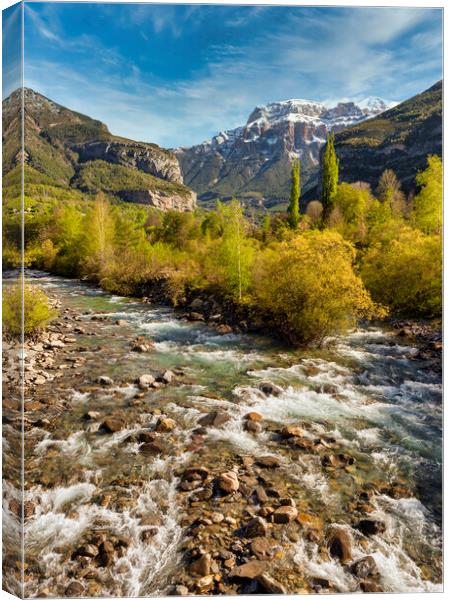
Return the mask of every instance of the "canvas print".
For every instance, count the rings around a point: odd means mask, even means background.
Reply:
[[[133,597],[202,595],[442,592],[442,7],[412,7],[39,2],[16,3],[3,11],[3,589],[19,597]]]

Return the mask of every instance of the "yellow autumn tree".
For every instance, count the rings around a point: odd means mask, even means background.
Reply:
[[[335,231],[318,231],[312,230],[304,233],[288,241],[274,244],[258,255],[254,272],[254,294],[255,304],[276,324],[282,335],[295,345],[315,343],[320,345],[326,336],[338,333],[355,324],[358,319],[383,314],[382,310],[373,303],[361,280],[354,271],[355,250],[351,243],[347,242]]]

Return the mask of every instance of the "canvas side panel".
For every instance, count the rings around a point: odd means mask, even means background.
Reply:
[[[22,256],[23,238],[23,115],[22,107],[23,55],[23,4],[19,3],[2,11],[3,52],[2,103],[3,163],[2,208],[3,241],[2,250],[3,280],[3,365],[3,423],[2,427],[3,445],[3,589],[23,598],[23,577],[24,567],[23,544],[23,427],[23,333],[22,329],[23,315],[23,260]]]

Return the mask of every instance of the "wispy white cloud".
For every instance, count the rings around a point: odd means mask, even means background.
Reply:
[[[290,17],[287,23],[268,29],[255,29],[255,34],[238,45],[219,40],[208,46],[207,60],[186,78],[171,81],[161,80],[140,68],[136,61],[123,57],[118,49],[104,47],[98,39],[86,36],[63,41],[76,52],[87,46],[94,52],[92,61],[69,67],[65,62],[54,60],[47,64],[31,60],[26,71],[27,83],[61,103],[102,120],[117,134],[155,142],[168,147],[197,143],[224,128],[230,128],[242,124],[255,105],[285,98],[302,97],[320,100],[378,95],[391,99],[400,100],[432,84],[441,68],[440,38],[434,27],[425,27],[435,15],[423,9],[382,9],[337,10],[324,13],[318,9]],[[206,27],[207,12],[196,10],[182,12],[182,18],[169,11],[147,11],[143,5],[130,13],[143,34],[150,35],[143,25],[149,25],[153,32],[165,30],[175,37],[181,35],[184,27]],[[59,44],[62,37],[56,19],[50,33],[49,43]],[[48,35],[49,24],[36,21],[43,36]],[[254,10],[248,18],[257,19],[261,13]],[[235,12],[235,26],[243,26]]]

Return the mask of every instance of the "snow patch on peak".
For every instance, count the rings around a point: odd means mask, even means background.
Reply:
[[[379,113],[394,107],[399,103],[395,101],[388,101],[381,98],[373,96],[370,96],[357,101],[356,103],[363,111],[364,109],[374,112]]]
[[[359,100],[348,99],[337,101],[322,102],[296,98],[256,106],[249,116],[246,125],[222,131],[212,138],[193,148],[194,154],[201,155],[213,152],[226,159],[232,154],[238,156],[251,152],[262,154],[272,151],[277,153],[283,145],[292,156],[299,156],[299,150],[312,145],[320,146],[325,143],[328,131],[339,131],[367,119],[375,116],[396,105],[396,102],[386,101],[379,97],[370,96]]]

